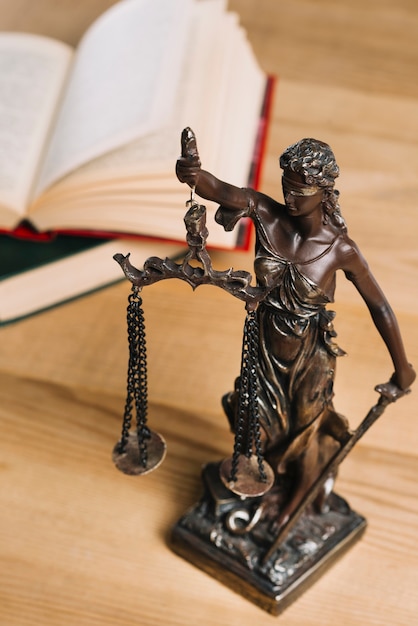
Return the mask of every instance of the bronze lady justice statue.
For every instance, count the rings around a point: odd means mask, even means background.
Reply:
[[[376,327],[388,347],[395,369],[390,381],[378,386],[378,391],[395,399],[409,388],[416,375],[407,360],[395,316],[355,243],[350,239],[338,205],[338,194],[333,184],[340,171],[328,144],[312,139],[304,139],[286,149],[280,158],[280,166],[283,170],[282,182],[285,205],[251,189],[241,189],[221,181],[201,168],[197,154],[190,158],[180,158],[176,164],[179,181],[188,183],[201,197],[221,203],[215,220],[229,231],[241,217],[248,216],[253,220],[256,230],[255,272],[258,284],[265,286],[276,285],[258,307],[260,338],[257,369],[260,416],[267,440],[265,453],[280,474],[294,462],[298,464],[294,494],[280,514],[279,523],[284,522],[318,472],[325,447],[332,445],[331,439],[343,444],[348,434],[346,420],[334,410],[332,399],[336,356],[343,353],[333,342],[332,313],[326,311],[325,306],[333,301],[337,270],[342,270],[353,283],[367,304]],[[235,390],[223,398],[225,412],[233,426],[238,396]]]
[[[338,193],[333,187],[340,170],[328,144],[312,139],[303,139],[288,148],[280,157],[284,204],[252,189],[242,189],[221,181],[201,167],[193,132],[186,128],[182,137],[182,155],[176,166],[177,176],[200,196],[220,203],[215,220],[229,231],[244,217],[250,217],[256,229],[255,271],[258,286],[247,290],[256,296],[247,300],[247,310],[253,309],[259,331],[253,366],[256,376],[257,413],[260,427],[263,456],[273,470],[275,484],[268,493],[247,498],[237,496],[227,489],[228,482],[219,478],[219,464],[209,464],[202,473],[206,490],[201,502],[181,519],[173,532],[173,544],[177,551],[273,613],[279,612],[293,598],[298,577],[302,584],[331,556],[364,526],[365,520],[349,508],[346,502],[331,492],[338,463],[338,454],[356,440],[346,421],[333,407],[333,387],[336,357],[344,353],[334,342],[333,313],[325,308],[333,301],[337,270],[342,270],[364,299],[377,329],[388,348],[395,370],[389,381],[375,387],[386,403],[394,401],[408,390],[415,378],[415,372],[408,362],[394,314],[355,243],[350,239],[338,205]],[[234,390],[223,396],[223,406],[233,432],[238,430],[243,376],[236,378]],[[124,271],[134,284],[135,278],[130,269]],[[304,518],[296,524],[298,511],[304,513]],[[128,260],[119,255],[121,265]],[[215,274],[207,260],[210,275]]]
[[[291,486],[287,498],[278,512],[276,527],[282,526],[300,503],[336,446],[342,446],[351,435],[346,421],[334,408],[332,400],[336,357],[343,353],[332,340],[335,335],[332,323],[333,314],[324,307],[334,299],[337,270],[342,270],[361,295],[370,311],[374,323],[389,351],[395,371],[389,381],[376,387],[378,392],[392,401],[403,395],[415,379],[415,372],[407,360],[397,322],[392,310],[357,246],[348,236],[345,222],[341,215],[334,183],[340,172],[333,153],[328,144],[312,139],[303,139],[286,149],[280,158],[284,204],[252,189],[242,189],[221,181],[208,172],[201,169],[197,151],[192,151],[178,160],[176,170],[179,180],[194,188],[199,196],[221,203],[215,220],[227,230],[231,230],[240,218],[249,216],[256,228],[255,270],[258,286],[274,286],[257,308],[260,336],[257,365],[258,397],[261,424],[265,439],[264,454],[278,477],[289,475]],[[234,390],[223,397],[224,409],[233,429],[237,416],[239,379]],[[317,507],[326,506],[323,491],[316,500]]]

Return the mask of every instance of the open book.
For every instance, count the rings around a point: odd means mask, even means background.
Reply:
[[[187,187],[178,182],[174,173],[175,162],[180,152],[180,133],[185,126],[191,126],[196,134],[204,166],[232,184],[246,186],[256,143],[267,79],[256,63],[250,46],[235,14],[227,12],[224,0],[122,0],[102,15],[86,32],[76,51],[57,41],[32,34],[0,33],[0,229],[12,230],[25,219],[38,231],[105,231],[115,233],[132,233],[176,240],[184,240],[183,213],[188,194]],[[210,220],[216,208],[208,203],[209,245],[225,247],[236,246],[236,234],[228,233]]]

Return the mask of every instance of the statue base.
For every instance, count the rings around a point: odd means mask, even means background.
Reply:
[[[307,510],[268,560],[263,560],[279,529],[274,527],[275,505],[281,498],[275,486],[268,495],[258,498],[239,498],[223,485],[219,477],[219,464],[208,464],[203,471],[204,494],[200,502],[190,509],[177,523],[172,530],[171,545],[175,552],[273,615],[279,614],[317,580],[327,568],[361,537],[367,525],[365,518],[353,511],[343,499],[334,493],[328,495],[326,512],[317,513],[312,509]]]

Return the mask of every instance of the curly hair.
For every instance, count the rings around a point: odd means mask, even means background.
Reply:
[[[335,180],[339,174],[339,169],[334,154],[329,145],[321,141],[311,138],[305,138],[288,147],[280,157],[280,167],[284,170],[290,170],[298,174],[302,177],[306,184],[318,186],[324,191],[323,207],[324,213],[324,221],[332,220],[336,225],[346,231],[346,224],[341,214],[338,201],[339,193],[334,187]]]

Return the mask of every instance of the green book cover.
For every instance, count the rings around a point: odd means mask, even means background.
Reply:
[[[56,235],[54,238],[42,240],[33,240],[22,238],[13,237],[6,234],[0,234],[0,280],[25,272],[38,267],[58,261],[72,255],[89,250],[110,240],[109,239],[84,237],[80,236],[66,235]]]

